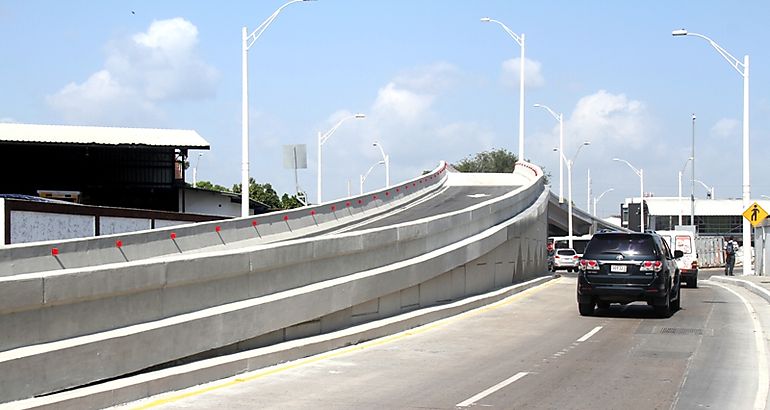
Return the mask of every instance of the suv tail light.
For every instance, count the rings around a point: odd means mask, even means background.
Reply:
[[[694,260],[691,265],[692,270],[693,269],[697,269],[698,268],[698,264],[697,260]]]
[[[578,255],[574,255],[573,259],[579,259],[579,256]]]
[[[598,271],[600,268],[598,262],[595,260],[585,259],[581,259],[579,262],[580,268],[581,270],[590,271]]]
[[[556,259],[560,259],[559,255],[557,254],[558,255],[554,255],[555,260]]]
[[[660,261],[644,261],[640,267],[640,271],[643,272],[651,271],[654,272],[660,272],[662,269],[662,262]]]

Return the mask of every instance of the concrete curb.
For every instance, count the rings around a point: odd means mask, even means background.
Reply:
[[[756,294],[764,299],[770,304],[770,291],[749,281],[735,278],[722,277],[718,276],[712,276],[708,280],[719,282],[726,283],[742,287]]]
[[[125,378],[83,388],[41,397],[0,404],[0,409],[98,409],[138,400],[159,394],[182,389],[289,361],[295,360],[366,341],[386,336],[463,313],[501,300],[559,277],[558,275],[541,277],[448,304],[431,307],[321,335],[286,342],[275,345],[210,359],[171,368]]]

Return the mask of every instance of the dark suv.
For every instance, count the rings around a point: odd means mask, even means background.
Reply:
[[[577,298],[580,315],[592,315],[596,306],[603,309],[614,303],[626,304],[637,301],[644,301],[653,307],[659,316],[667,317],[680,308],[680,274],[675,259],[683,256],[682,251],[676,251],[673,255],[665,240],[655,233],[636,233],[607,232],[595,234],[588,244],[579,264],[579,270],[577,286]]]

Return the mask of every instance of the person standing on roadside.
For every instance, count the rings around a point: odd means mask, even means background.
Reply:
[[[725,267],[725,276],[734,276],[733,272],[735,261],[735,254],[738,249],[738,244],[732,237],[728,237],[724,245]]]

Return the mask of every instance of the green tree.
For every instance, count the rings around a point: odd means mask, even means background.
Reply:
[[[484,151],[479,153],[472,157],[470,156],[453,165],[459,172],[486,173],[509,173],[513,172],[517,159],[516,155],[505,149],[496,149],[498,150]]]
[[[197,181],[196,186],[194,187],[198,188],[216,191],[223,192],[229,192],[231,191],[227,188],[223,186],[216,184],[214,184],[209,181]]]
[[[281,209],[291,209],[301,207],[303,206],[302,202],[298,199],[296,195],[290,196],[285,192],[281,198]]]
[[[250,199],[263,203],[272,209],[281,209],[281,200],[276,192],[269,183],[261,184],[257,184],[253,178],[249,178],[250,187],[249,188],[249,193]],[[237,193],[242,193],[241,184],[234,184],[233,187],[232,192]]]

